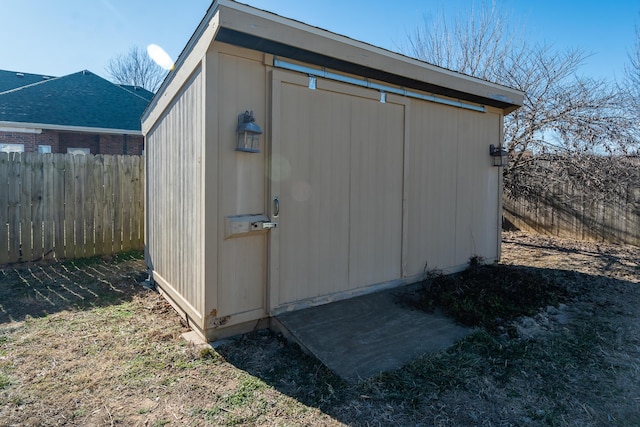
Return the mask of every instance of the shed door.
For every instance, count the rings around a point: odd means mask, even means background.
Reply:
[[[333,82],[319,81],[315,90],[308,89],[306,77],[275,71],[273,83],[273,113],[271,179],[271,195],[279,200],[278,227],[271,232],[270,264],[270,306],[272,310],[287,304],[303,301],[318,302],[342,298],[351,290],[402,278],[402,257],[404,126],[404,105],[379,102],[379,92]]]

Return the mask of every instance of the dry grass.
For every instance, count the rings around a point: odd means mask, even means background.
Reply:
[[[445,352],[428,355],[396,371],[386,373],[358,385],[347,385],[315,360],[281,338],[267,331],[250,334],[209,352],[201,352],[179,338],[184,329],[178,317],[160,296],[137,285],[144,276],[144,266],[138,255],[51,265],[38,264],[0,270],[0,425],[292,425],[556,426],[640,425],[640,292],[638,286],[640,252],[639,248],[581,243],[517,234],[505,234],[504,264],[532,269],[567,291],[564,303],[509,323],[515,333],[496,329],[489,333],[482,329]]]

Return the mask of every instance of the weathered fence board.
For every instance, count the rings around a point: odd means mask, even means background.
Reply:
[[[21,226],[20,219],[20,200],[22,180],[21,178],[22,168],[22,162],[9,161],[8,184],[7,188],[8,194],[8,215],[7,219],[8,229],[8,262],[14,262],[20,260],[20,230]],[[14,153],[10,153],[10,159],[13,160],[17,155]]]
[[[43,201],[45,188],[43,178],[43,158],[34,158],[31,170],[31,225],[32,249],[31,258],[39,259],[43,257]]]
[[[133,176],[133,181],[131,186],[132,192],[132,199],[131,203],[135,204],[134,211],[139,212],[143,211],[144,183],[142,179],[143,171],[139,168],[132,168]],[[139,215],[132,215],[131,222],[132,220],[132,227],[131,246],[136,247],[143,246],[142,227],[141,218],[143,217]]]
[[[122,170],[121,171],[121,179],[120,186],[121,184],[122,204],[125,205],[131,205],[131,192],[130,190],[133,182],[132,177],[132,172],[129,164],[121,163]],[[122,250],[130,250],[131,236],[131,218],[128,210],[122,209]]]
[[[54,190],[51,210],[53,214],[53,225],[55,229],[54,238],[51,245],[48,249],[48,258],[64,258],[65,220],[65,205],[66,198],[65,191],[66,171],[64,162],[61,162],[58,155],[51,156],[52,163],[50,176],[54,183]]]
[[[53,250],[54,246],[56,229],[55,224],[55,214],[56,214],[54,202],[55,198],[55,190],[56,186],[54,181],[55,167],[52,156],[43,157],[42,170],[42,184],[44,189],[42,203],[42,216],[43,229],[42,233],[43,249],[43,258],[48,259],[53,257]]]
[[[103,245],[103,249],[104,253],[119,252],[119,247],[115,249],[114,227],[115,215],[113,213],[115,209],[113,194],[114,182],[114,174],[105,175],[104,188],[104,195],[105,201],[103,213],[104,236]],[[115,171],[115,157],[106,157],[104,160],[104,165],[106,169],[113,170]]]
[[[26,242],[24,246],[20,245],[21,256],[25,256],[25,258],[30,259],[32,255],[32,246],[31,233],[32,229],[31,225],[31,172],[32,166],[30,156],[26,156],[26,160],[22,167],[21,174],[20,196],[19,209],[20,214],[19,223],[19,229],[20,239]]]
[[[122,213],[121,209],[123,196],[121,189],[122,189],[121,183],[122,179],[122,166],[116,158],[113,165],[114,171],[118,171],[113,176],[114,179],[112,192],[114,201],[114,240],[113,238],[114,251],[119,251],[122,246]]]
[[[92,168],[90,175],[91,183],[91,187],[93,187],[93,198],[95,202],[93,209],[94,228],[93,231],[95,241],[94,248],[96,255],[109,254],[111,250],[111,244],[106,250],[105,236],[104,232],[105,228],[104,224],[105,214],[108,219],[108,215],[105,211],[105,193],[106,179],[101,174],[101,172],[104,168],[104,157],[98,157],[94,160],[98,163],[98,167]],[[111,236],[107,237],[111,240]]]
[[[0,264],[30,261],[49,258],[62,259],[115,253],[125,250],[143,248],[143,190],[144,162],[141,156],[87,156],[63,154],[17,153],[0,153]]]
[[[640,246],[640,189],[637,182],[630,182],[625,197],[606,202],[594,200],[583,194],[577,189],[568,184],[555,186],[549,190],[547,194],[542,194],[534,200],[504,198],[504,217],[516,227],[524,230],[582,240],[588,240],[630,244]]]
[[[8,176],[9,170],[8,155],[0,155],[0,218],[4,218],[4,220],[0,222],[0,264],[8,263],[8,240],[9,238],[7,221],[8,217]]]

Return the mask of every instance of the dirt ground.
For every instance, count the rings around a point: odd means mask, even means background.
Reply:
[[[531,267],[531,280],[553,280],[568,290],[562,303],[541,308],[537,314],[510,322],[515,334],[480,330],[445,352],[427,355],[397,371],[389,372],[356,385],[347,384],[283,338],[268,331],[255,332],[206,352],[192,346],[179,337],[186,329],[170,306],[156,293],[137,285],[146,276],[140,254],[60,263],[0,267],[0,426],[62,425],[107,426],[217,425],[296,426],[302,425],[522,426],[640,426],[640,247],[578,242],[518,233],[504,233],[503,264]]]

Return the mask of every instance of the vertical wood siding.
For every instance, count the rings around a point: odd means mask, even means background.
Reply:
[[[265,166],[268,149],[267,135],[269,127],[266,103],[266,72],[262,54],[242,49],[222,48],[222,52],[217,52],[217,70],[214,77],[218,79],[217,107],[219,124],[217,136],[218,152],[218,189],[220,201],[217,219],[209,219],[217,222],[220,230],[224,230],[224,219],[231,215],[266,213],[266,173]],[[263,318],[267,275],[266,232],[252,235],[218,240],[219,262],[218,266],[216,295],[217,307],[207,307],[207,311],[215,308],[218,316],[234,315],[228,322],[233,323],[242,319],[252,320],[250,313],[255,313],[254,318]],[[246,110],[253,111],[256,122],[264,132],[260,139],[260,153],[235,152],[237,116]],[[244,317],[235,316],[244,313]]]
[[[204,300],[204,257],[201,249],[205,223],[202,217],[203,191],[203,156],[204,152],[203,111],[203,79],[199,68],[190,79],[159,121],[147,136],[146,148],[149,182],[147,189],[147,212],[148,225],[147,234],[148,262],[153,270],[186,301],[197,314],[202,315]]]
[[[281,133],[280,150],[276,155],[282,165],[282,180],[279,184],[281,206],[279,227],[275,232],[279,234],[279,262],[277,268],[279,272],[278,288],[279,300],[271,302],[274,306],[342,291],[349,289],[349,251],[350,199],[349,170],[351,153],[350,142],[350,126],[352,111],[348,96],[320,90],[313,90],[292,84],[276,82],[281,86],[281,117],[276,118]]]
[[[0,259],[0,264],[41,260],[77,258],[108,254],[135,249],[140,250],[143,246],[143,187],[144,162],[141,156],[122,156],[21,153],[0,153]]]
[[[500,140],[500,116],[496,113],[479,113],[418,101],[411,101],[411,140],[409,157],[408,234],[408,275],[419,274],[426,265],[430,269],[456,270],[467,264],[471,256],[480,256],[492,261],[498,256],[498,227],[499,168],[492,166],[489,154],[489,144],[498,144]]]
[[[490,262],[498,257],[499,198],[501,194],[499,175],[503,170],[492,165],[489,149],[490,144],[498,145],[500,132],[500,116],[489,112],[484,114],[465,110],[458,110],[458,140],[456,194],[456,221],[454,266],[466,265],[472,257],[478,256]]]
[[[316,91],[293,84],[278,82],[281,99],[279,110],[280,151],[273,154],[281,157],[288,167],[280,185],[281,207],[279,234],[279,300],[276,305],[345,292],[400,278],[402,274],[402,241],[404,134],[404,106],[389,102],[382,104],[377,98],[377,92],[357,89],[344,85],[321,81]]]
[[[357,288],[402,278],[402,246],[404,147],[404,106],[388,102],[383,104],[376,99],[352,98],[352,111],[350,129],[351,138],[350,193],[350,248],[349,252],[350,272],[349,279],[351,288]]]

